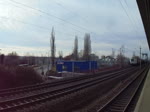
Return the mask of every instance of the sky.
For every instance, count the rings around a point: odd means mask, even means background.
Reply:
[[[55,31],[56,51],[56,56],[58,56],[58,52],[62,51],[64,56],[72,53],[74,45],[74,40],[75,36],[78,36],[79,51],[83,49],[84,41],[84,37],[85,33],[90,33],[91,39],[92,52],[99,56],[104,55],[112,55],[112,49],[116,50],[115,51],[115,55],[117,55],[121,46],[124,46],[125,50],[125,55],[129,57],[133,56],[133,51],[138,56],[140,51],[140,45],[143,53],[149,53],[149,50],[143,26],[137,5],[136,0],[0,0],[0,53],[8,54],[8,53],[16,51],[20,55],[28,55],[41,56],[50,54],[50,40],[52,28],[53,26]]]

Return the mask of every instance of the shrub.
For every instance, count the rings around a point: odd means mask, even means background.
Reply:
[[[1,65],[0,66],[0,89],[8,88],[13,87],[14,87],[15,81],[15,77],[16,75],[13,69],[11,67],[11,69],[7,67],[5,67]]]
[[[22,85],[28,85],[42,82],[42,77],[38,74],[37,73],[33,68],[25,67],[17,67],[16,71],[17,77],[16,82],[17,80],[17,84]]]
[[[20,67],[8,67],[0,65],[0,89],[10,88],[15,87],[29,85],[37,83],[41,83],[43,81],[41,76],[36,73],[34,69],[30,68]]]

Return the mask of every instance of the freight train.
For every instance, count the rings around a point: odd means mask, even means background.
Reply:
[[[137,58],[131,58],[130,61],[131,66],[132,65],[136,65],[140,64],[140,60]]]

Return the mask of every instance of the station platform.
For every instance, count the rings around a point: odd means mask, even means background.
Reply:
[[[150,112],[150,70],[149,70],[145,83],[142,91],[137,104],[134,112]]]

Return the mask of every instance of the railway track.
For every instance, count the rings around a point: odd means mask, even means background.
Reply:
[[[90,77],[85,80],[84,78],[81,80],[73,82],[73,80],[71,83],[67,84],[66,83],[58,89],[58,88],[54,90],[48,91],[42,91],[39,93],[30,94],[26,94],[25,96],[13,98],[14,99],[5,100],[0,102],[0,111],[3,112],[16,111],[18,109],[26,107],[40,103],[57,98],[58,98],[65,95],[70,94],[89,87],[94,86],[98,84],[105,82],[103,81],[108,81],[116,78],[125,76],[129,75],[137,70],[137,68],[133,69],[128,68],[128,69],[120,71],[121,72],[110,73],[106,75],[99,76],[93,77],[91,74]]]
[[[132,67],[130,68],[124,69],[116,72],[112,71],[108,71],[102,72],[98,74],[94,74],[94,75],[92,74],[84,76],[80,76],[72,78],[68,78],[63,80],[59,80],[58,82],[58,80],[53,82],[47,83],[35,84],[35,85],[20,87],[8,89],[2,90],[0,90],[0,98],[1,100],[5,99],[6,98],[4,97],[9,98],[7,97],[11,95],[12,96],[16,94],[26,93],[29,92],[38,90],[38,91],[40,90],[49,89],[53,87],[55,87],[61,85],[70,83],[84,80],[91,78],[99,77],[103,77],[101,78],[108,76],[106,75],[111,75],[125,72],[127,70],[133,69]]]
[[[99,111],[96,112],[130,112],[132,110],[133,112],[134,108],[134,107],[129,108],[131,107],[130,106],[134,105],[131,103],[133,103],[132,101],[134,97],[137,93],[140,88],[140,90],[142,89],[139,87],[143,85],[143,81],[146,81],[144,80],[146,77],[147,73],[149,69],[149,67],[148,67],[144,69],[143,69],[141,73],[137,74],[136,77],[133,78],[133,81],[128,81],[129,83],[125,85],[121,91],[117,91],[119,92],[107,102],[104,106],[97,110]],[[134,104],[136,103],[135,101]]]
[[[37,89],[38,88],[39,89],[45,87],[49,86],[47,87],[55,86],[66,83],[70,83],[72,81],[76,81],[89,78],[92,77],[96,77],[97,75],[97,74],[102,75],[104,75],[108,73],[113,73],[111,72],[115,73],[117,73],[125,70],[127,69],[122,69],[124,70],[119,70],[116,72],[115,72],[116,70],[107,71],[103,71],[101,72],[94,75],[89,74],[85,76],[78,76],[71,78],[67,78],[57,81],[53,81],[49,83],[40,83],[28,86],[19,87],[7,89],[0,90],[0,96],[3,96],[4,93],[5,95],[10,93],[11,94],[17,92],[19,92],[20,90],[20,92],[28,90],[26,91],[31,90],[35,89],[33,88]]]

